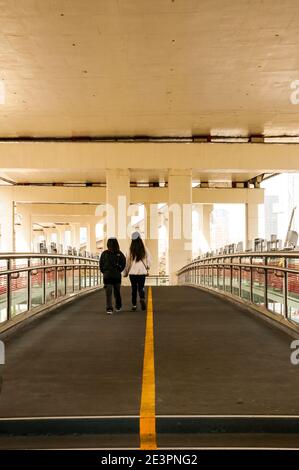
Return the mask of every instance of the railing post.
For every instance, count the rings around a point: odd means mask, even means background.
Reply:
[[[31,293],[32,289],[31,288],[31,270],[29,269],[27,274],[27,302],[28,310],[30,310],[32,305]],[[31,260],[32,259],[28,258],[28,264],[27,262],[28,268],[32,267],[31,266]]]
[[[46,302],[46,268],[43,268],[43,296],[42,303],[45,304]],[[45,263],[45,259],[44,257],[44,261]]]
[[[284,297],[284,315],[287,320],[289,316],[288,307],[288,275],[287,271],[284,271],[283,293]],[[286,270],[288,266],[287,259],[288,258],[284,257],[284,267]]]
[[[264,296],[265,308],[268,308],[268,273],[266,267],[264,270]],[[267,266],[268,262],[268,258],[266,256],[264,259],[264,266]]]
[[[250,266],[250,302],[253,303],[253,270],[252,266]],[[250,264],[251,265],[252,265],[252,257],[249,258]]]
[[[78,285],[79,289],[77,290],[81,290],[81,260],[79,260],[79,287]]]
[[[233,294],[233,265],[232,267],[233,262],[233,258],[230,258],[230,293]]]
[[[59,298],[58,297],[58,278],[59,272],[57,267],[55,267],[54,270],[55,287],[55,299]],[[57,259],[55,262],[56,265],[57,261]]]
[[[11,274],[7,274],[7,320],[10,320],[11,318]],[[8,259],[7,262],[7,270],[11,270],[11,259]]]
[[[72,261],[72,291],[74,294],[75,290],[75,267],[74,265],[76,260],[74,258]]]
[[[239,297],[242,298],[242,259],[243,258],[239,257]]]
[[[64,295],[66,295],[67,291],[67,264],[68,258],[65,258],[64,263]]]

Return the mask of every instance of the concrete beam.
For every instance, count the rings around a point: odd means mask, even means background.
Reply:
[[[12,201],[23,203],[35,203],[76,204],[89,203],[96,205],[99,204],[105,204],[106,198],[105,188],[79,187],[74,188],[64,187],[40,187],[4,186],[0,188],[0,195],[3,194],[7,197],[10,197]],[[263,189],[223,188],[193,188],[192,193],[194,203],[249,203],[263,203]],[[159,203],[168,202],[168,188],[130,188],[131,203]],[[74,206],[72,210],[74,215],[78,212],[85,209]],[[94,210],[94,206],[90,207],[86,206],[88,212]],[[67,205],[62,211],[66,210]],[[46,207],[51,208],[49,204]],[[44,209],[43,213],[47,213]]]
[[[43,215],[32,215],[32,223],[36,223],[45,224],[49,223],[54,224],[58,223],[61,224],[69,224],[80,223],[81,226],[84,226],[90,223],[99,223],[103,220],[99,216],[81,215],[80,216],[60,215],[49,215],[49,217],[46,213]]]
[[[218,203],[223,204],[240,204],[245,203],[260,204],[264,203],[264,189],[260,188],[256,189],[240,188],[193,188],[192,195],[192,203],[209,204],[214,204]]]
[[[32,204],[26,203],[17,203],[17,212],[21,212],[29,208],[32,216],[37,216],[46,217],[44,215],[58,217],[56,216],[77,217],[83,217],[94,216],[96,210],[97,204],[40,204],[36,203]]]
[[[131,168],[138,169],[167,169],[172,168],[183,169],[188,168],[203,171],[231,172],[254,171],[258,173],[269,172],[299,171],[299,144],[254,144],[188,143],[132,143],[60,142],[55,143],[47,142],[0,142],[0,167],[2,171],[15,169],[44,171],[49,170],[72,171],[76,170],[93,171],[108,169],[126,169]]]
[[[137,187],[130,189],[130,193],[131,203],[134,204],[140,203],[149,204],[168,203],[168,188],[159,187],[155,188],[143,188]]]
[[[48,203],[63,204],[61,203],[76,204],[89,203],[98,204],[105,203],[106,195],[105,188],[79,187],[49,187],[27,186],[26,187],[20,186],[4,186],[0,188],[0,194],[9,194],[11,199],[16,202],[31,203]]]

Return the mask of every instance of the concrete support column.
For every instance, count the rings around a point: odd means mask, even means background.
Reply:
[[[204,250],[203,227],[203,205],[201,204],[193,204],[193,211],[196,215],[195,222],[195,224],[193,219],[192,227],[192,231],[193,245],[192,244],[193,251],[193,255],[196,257],[202,254],[205,250]]]
[[[29,206],[19,204],[17,207],[17,212],[19,223],[20,224],[15,226],[16,250],[16,251],[21,252],[32,252],[32,231],[31,212]]]
[[[170,170],[168,178],[169,200],[169,204],[168,208],[169,212],[169,268],[170,280],[173,284],[177,283],[177,279],[176,272],[192,259],[192,177],[191,170]]]
[[[245,235],[246,248],[248,248],[248,242],[253,240],[259,236],[258,217],[258,204],[250,203],[246,203],[245,206],[245,222],[246,226]]]
[[[21,235],[24,243],[24,247],[25,251],[31,252],[32,250],[32,229],[31,216],[30,212],[27,208],[25,211],[22,211],[21,230]]]
[[[96,224],[95,222],[91,222],[88,224],[87,231],[88,231],[87,238],[87,250],[89,253],[96,254],[97,251],[96,246]]]
[[[152,260],[152,265],[150,271],[151,275],[159,275],[159,254],[158,250],[159,244],[159,217],[158,204],[144,204],[145,214],[145,243],[151,254]]]
[[[0,204],[0,231],[1,235],[0,242],[0,252],[15,252],[15,245],[14,222],[14,203],[9,194],[3,193],[3,195],[1,191]]]
[[[46,245],[49,251],[51,244],[51,235],[53,231],[53,229],[51,228],[44,228],[44,233],[46,244]]]
[[[42,235],[42,231],[41,230],[37,231],[38,230],[33,230],[32,237],[33,252],[39,252],[40,250],[40,245],[39,247],[40,239],[40,235]]]
[[[213,204],[203,204],[203,208],[202,229],[204,239],[206,246],[206,251],[211,251],[211,213],[213,210]]]
[[[165,248],[166,252],[165,261],[165,274],[168,275],[169,275],[170,271],[169,270],[169,237],[166,237],[166,241]],[[167,213],[166,215],[164,211],[163,218],[163,222],[166,233],[169,233],[169,218]]]
[[[128,235],[130,220],[128,213],[130,202],[130,175],[128,170],[114,169],[106,169],[106,202],[107,216],[106,237],[117,237],[122,251],[126,253],[128,250],[129,242]]]
[[[96,228],[96,236],[97,246],[97,250],[100,254],[103,250],[106,249],[106,243],[104,231],[103,221],[101,218],[100,220],[96,220],[95,226]],[[97,229],[98,226],[98,231]]]
[[[58,225],[56,226],[57,234],[57,242],[58,246],[57,247],[59,250],[60,246],[61,244],[62,246],[62,252],[64,252],[66,247],[65,246],[65,232],[66,226],[64,225]]]
[[[78,253],[79,253],[80,247],[80,223],[75,223],[71,224],[71,235],[72,247],[74,247],[76,248]]]

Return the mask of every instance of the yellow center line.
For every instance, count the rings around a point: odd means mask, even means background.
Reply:
[[[141,396],[140,419],[140,449],[148,450],[157,449],[156,434],[155,391],[155,377],[154,354],[154,343],[153,320],[152,290],[149,286],[148,293],[147,314],[145,343],[143,368],[142,391]]]

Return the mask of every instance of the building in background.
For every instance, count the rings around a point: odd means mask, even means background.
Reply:
[[[293,222],[291,228],[299,233],[299,173],[284,173],[265,180],[261,185],[265,190],[265,201],[264,205],[261,205],[260,212],[261,223],[260,226],[260,236],[269,239],[271,234],[276,234],[278,238],[284,240],[285,239],[289,223],[293,208],[298,207],[295,211]]]
[[[267,240],[270,239],[272,234],[277,234],[278,232],[278,209],[279,197],[274,195],[270,195],[266,197],[265,198],[264,208],[265,230],[265,237]]]

